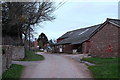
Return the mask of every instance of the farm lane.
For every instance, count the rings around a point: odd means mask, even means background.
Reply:
[[[91,78],[89,70],[88,70],[86,65],[82,63],[76,61],[68,57],[63,56],[58,54],[43,54],[45,58],[45,60],[41,61],[37,61],[23,62],[19,61],[21,62],[15,62],[13,63],[21,64],[25,66],[26,66],[25,70],[23,71],[22,78]],[[40,54],[39,52],[38,54]]]

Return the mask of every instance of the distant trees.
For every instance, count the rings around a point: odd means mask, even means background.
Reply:
[[[43,33],[42,32],[39,36],[37,41],[38,41],[39,46],[40,50],[42,48],[43,49],[46,44],[49,43],[48,40],[47,36]]]

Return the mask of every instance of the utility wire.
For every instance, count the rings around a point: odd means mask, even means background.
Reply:
[[[64,0],[60,2],[56,8],[56,10],[57,10],[67,2],[67,1]]]

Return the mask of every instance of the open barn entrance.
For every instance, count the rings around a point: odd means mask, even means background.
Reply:
[[[79,54],[82,54],[82,44],[75,44],[73,48],[75,50],[77,50],[75,51]]]

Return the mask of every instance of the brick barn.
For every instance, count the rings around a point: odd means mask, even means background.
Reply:
[[[57,39],[58,44],[57,42],[56,47],[56,52],[71,53],[76,53],[87,54],[91,54],[92,56],[107,57],[117,57],[118,55],[119,46],[118,43],[119,43],[118,39],[120,28],[120,20],[116,19],[111,19],[107,18],[107,19],[104,23],[100,24],[85,28],[78,29],[76,30],[70,31],[66,33]]]

